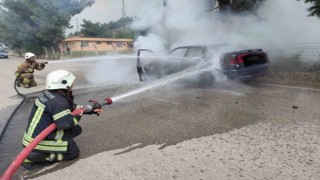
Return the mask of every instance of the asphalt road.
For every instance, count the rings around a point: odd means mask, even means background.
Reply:
[[[290,87],[263,85],[253,85],[229,84],[207,89],[166,87],[151,91],[146,92],[127,99],[123,102],[119,101],[106,108],[103,114],[99,117],[93,116],[86,116],[80,121],[83,128],[83,134],[77,140],[78,144],[81,149],[81,155],[80,159],[85,159],[103,152],[122,149],[124,150],[114,153],[115,156],[129,153],[138,149],[142,149],[151,145],[159,145],[158,151],[174,146],[182,142],[191,140],[195,141],[200,138],[230,132],[257,124],[264,123],[271,123],[275,130],[282,126],[288,126],[302,123],[313,124],[315,128],[320,126],[319,117],[319,90],[305,89]],[[77,94],[76,98],[78,102],[85,102],[93,97],[97,99],[104,99],[102,98],[111,93],[113,97],[137,87],[115,87],[106,89],[82,91]],[[20,172],[23,174],[34,178],[53,172],[59,173],[59,169],[70,168],[77,164],[77,160],[60,164],[56,166],[40,172],[35,171],[26,173]],[[314,148],[313,151],[306,151],[296,152],[296,155],[306,153],[310,155],[318,156],[319,148],[309,144]],[[314,166],[318,168],[320,163],[319,158],[317,158],[308,166]],[[317,136],[313,139],[319,144],[319,137]],[[30,107],[33,102],[29,102],[25,107]],[[220,157],[226,161],[229,161],[228,157]],[[318,135],[319,130],[315,129],[317,131],[313,135]],[[291,168],[296,166],[293,161]],[[290,144],[291,140],[283,142]],[[81,167],[85,169],[95,167]],[[290,158],[287,163],[290,167]],[[213,150],[215,145],[211,143]],[[311,149],[308,145],[305,149]],[[272,154],[270,154],[270,159],[272,159]],[[244,176],[244,180],[249,177]],[[286,137],[289,138],[298,138],[296,137]],[[308,130],[300,130],[304,132]],[[193,177],[197,177],[196,173]],[[245,151],[243,156],[246,156]],[[44,179],[49,178],[44,176]]]
[[[76,139],[82,154],[78,160],[57,164],[53,166],[35,171],[27,172],[20,168],[14,178],[58,179],[318,179],[320,175],[320,129],[319,112],[320,104],[319,89],[305,88],[267,84],[263,85],[260,81],[249,85],[239,84],[218,84],[214,87],[209,89],[201,89],[190,86],[186,87],[176,87],[168,86],[156,88],[116,102],[106,108],[101,116],[84,116],[80,123],[83,129],[82,135]],[[15,117],[1,146],[2,157],[9,161],[21,150],[20,141],[25,126],[26,112],[29,112],[33,102],[31,97]],[[128,86],[120,85],[86,89],[75,91],[76,102],[80,104],[86,103],[90,99],[102,99],[107,96],[114,97],[138,88],[138,85]],[[7,109],[2,109],[0,113],[4,114]]]

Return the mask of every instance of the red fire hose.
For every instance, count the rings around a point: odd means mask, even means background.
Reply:
[[[38,144],[53,131],[56,129],[56,125],[57,124],[53,123],[40,133],[29,145],[24,148],[16,158],[10,165],[5,172],[0,178],[0,180],[11,180],[12,177],[16,171],[27,157]],[[81,109],[76,109],[70,114],[74,116],[80,115],[83,111],[82,109]],[[111,98],[107,98],[103,103],[101,103],[102,106],[113,103],[112,102]],[[89,101],[92,102],[96,102],[94,101]]]
[[[10,180],[16,171],[23,162],[36,146],[46,137],[53,131],[56,129],[56,125],[57,124],[53,123],[38,135],[28,146],[24,148],[21,152],[16,158],[10,165],[0,179],[3,180]]]

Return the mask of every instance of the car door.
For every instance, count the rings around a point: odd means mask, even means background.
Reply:
[[[142,81],[146,80],[146,73],[143,65],[141,61],[141,55],[146,52],[147,53],[153,53],[153,51],[149,49],[138,49],[137,54],[137,70],[139,77],[140,81]]]
[[[185,55],[184,61],[185,62],[181,64],[181,70],[183,70],[188,68],[199,69],[202,65],[204,61],[204,53],[205,47],[200,46],[196,46],[194,47],[192,46],[188,48],[188,50]]]
[[[180,47],[173,49],[168,55],[167,61],[165,66],[166,66],[165,68],[168,74],[171,74],[180,72],[184,70],[187,65],[187,58],[186,56],[189,49],[189,47]]]

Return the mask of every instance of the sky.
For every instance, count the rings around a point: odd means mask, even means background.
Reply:
[[[70,31],[69,29],[68,32],[73,32],[77,30],[77,22],[78,20],[78,25],[79,31],[81,27],[80,24],[81,24],[83,19],[90,20],[94,22],[107,23],[111,21],[115,21],[121,18],[122,16],[122,0],[94,0],[96,1],[92,6],[85,9],[79,14],[73,17],[70,22],[73,27]],[[145,0],[125,0],[125,3],[126,15],[131,17],[135,16],[136,12],[139,8],[139,6],[143,3],[147,1]],[[157,0],[161,2],[163,1],[161,0]]]
[[[229,23],[223,23],[223,17],[217,13],[206,14],[207,7],[205,1],[193,0],[168,0],[167,8],[163,8],[163,0],[125,0],[126,16],[136,17],[132,27],[134,29],[149,29],[149,33],[147,37],[139,37],[135,43],[135,47],[140,48],[149,48],[151,47],[160,51],[164,51],[166,44],[171,44],[170,50],[176,46],[193,43],[204,44],[214,44],[224,42],[236,44],[241,44],[247,47],[258,47],[270,49],[278,49],[284,47],[289,44],[320,42],[320,19],[315,17],[308,17],[309,12],[306,10],[311,4],[306,4],[302,1],[290,0],[268,0],[260,8],[257,13],[263,20],[252,14],[244,16],[238,15],[227,17]],[[84,9],[82,13],[72,18],[71,23],[74,26],[73,31],[77,30],[77,21],[80,30],[83,18],[95,22],[106,23],[120,19],[122,15],[122,0],[97,0],[92,6]]]

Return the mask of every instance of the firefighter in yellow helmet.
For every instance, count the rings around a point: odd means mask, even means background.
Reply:
[[[25,62],[19,65],[15,73],[16,77],[18,77],[17,80],[16,84],[20,87],[22,85],[26,88],[31,88],[29,87],[37,86],[37,84],[34,78],[34,73],[33,75],[35,68],[36,70],[40,70],[44,69],[46,62],[44,63],[37,62],[35,59],[35,55],[33,53],[29,52],[25,54]]]

